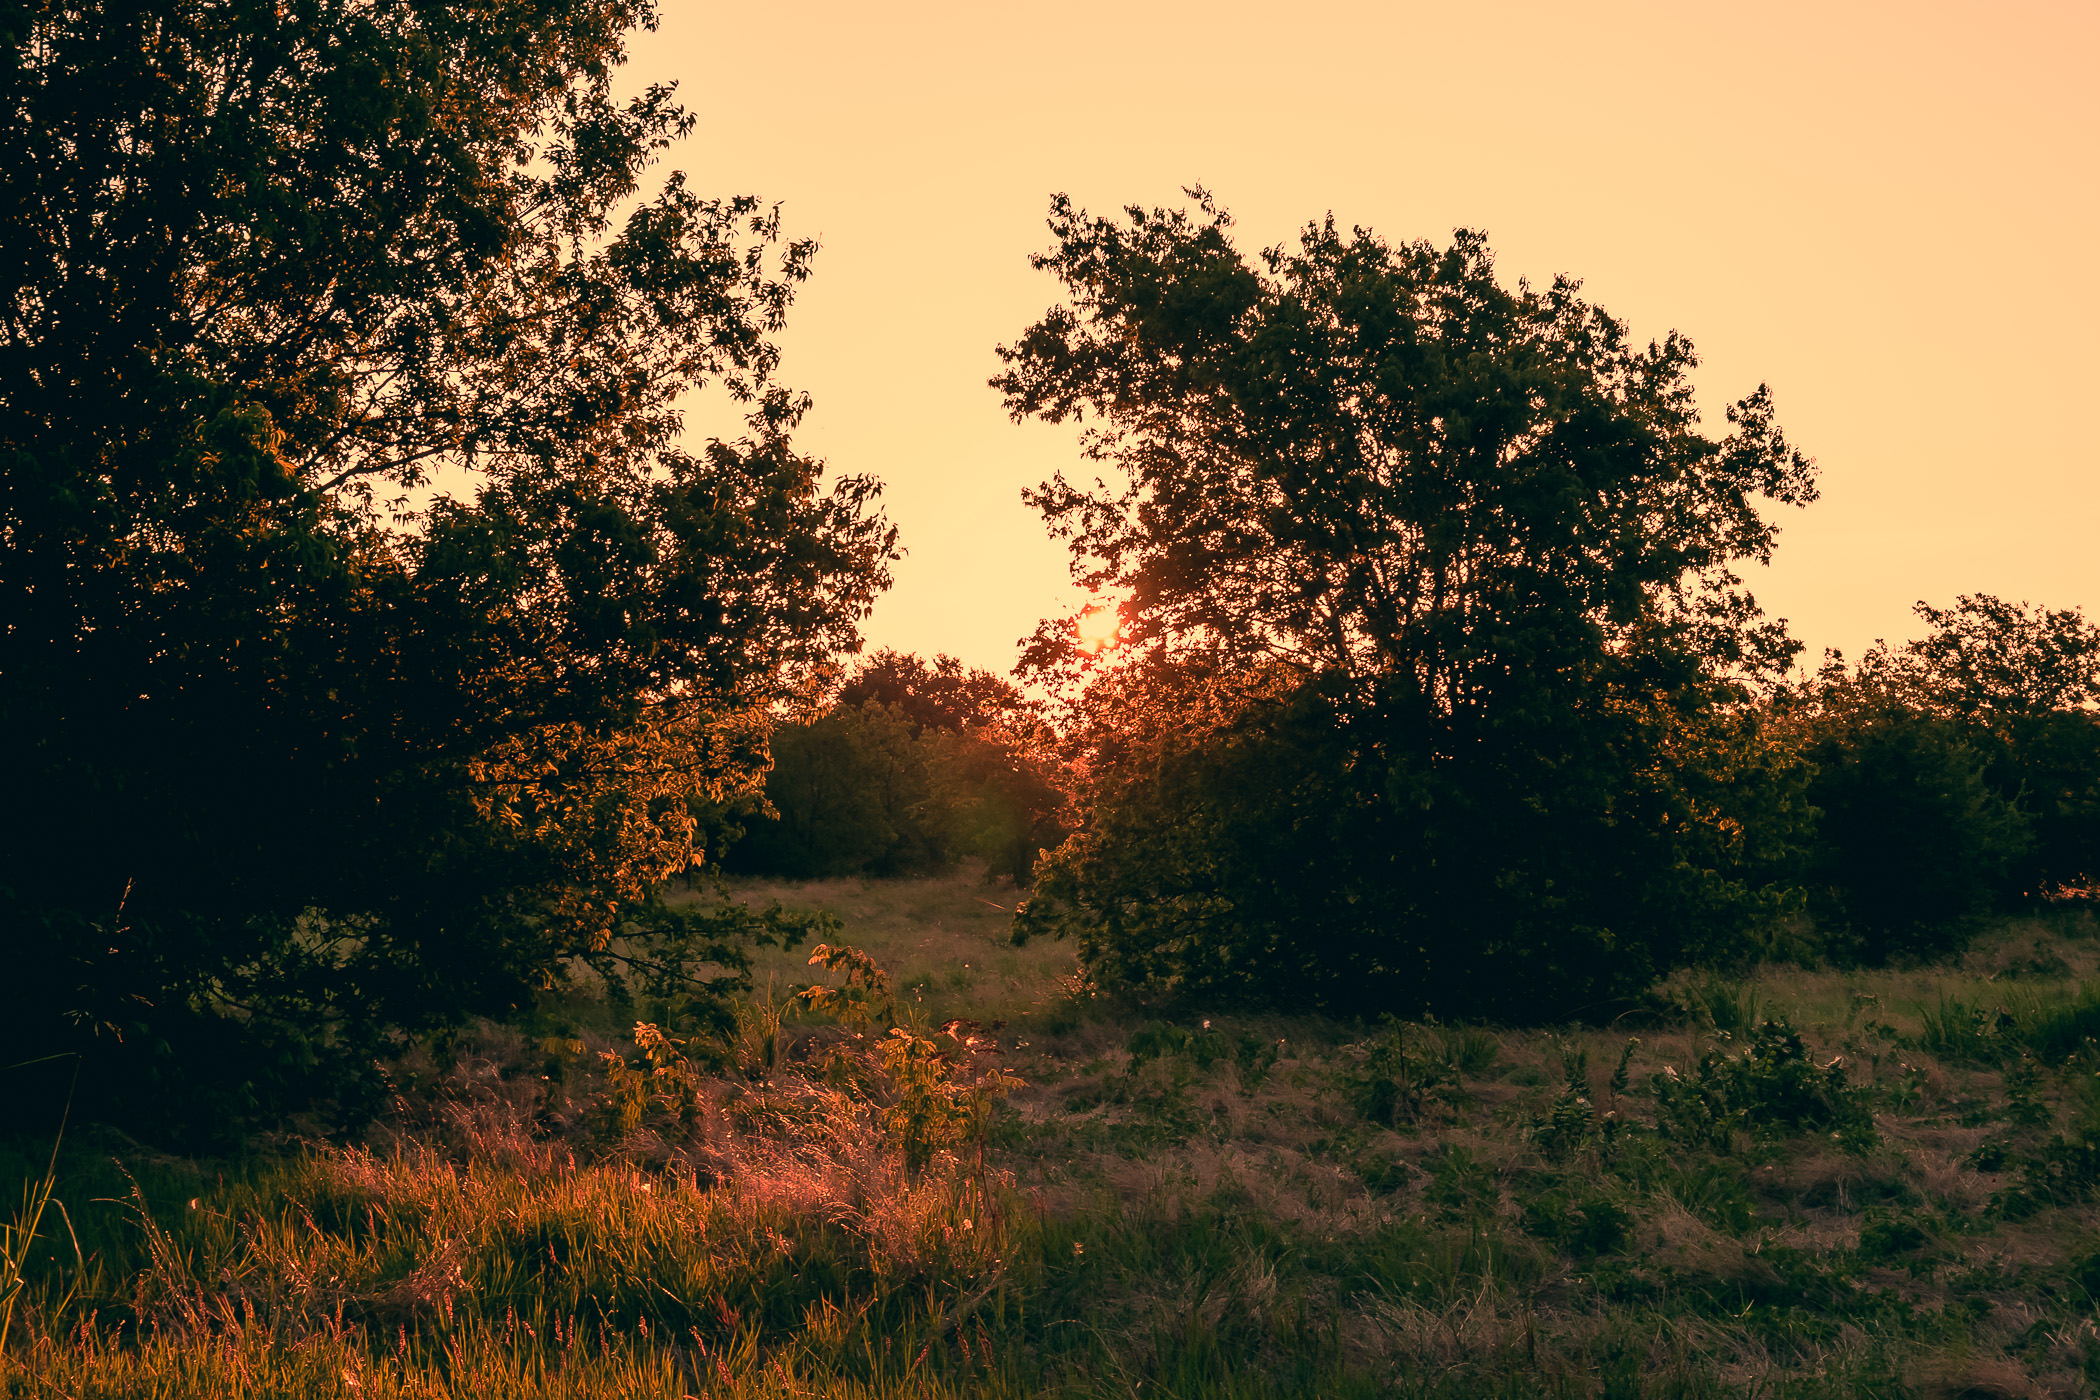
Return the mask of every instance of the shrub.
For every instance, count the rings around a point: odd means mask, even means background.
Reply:
[[[1808,797],[1821,814],[1807,873],[1811,906],[1830,950],[1844,959],[1876,964],[1900,957],[1924,957],[1958,950],[2004,895],[2016,860],[2030,843],[2021,813],[1985,780],[1986,758],[1958,723],[1885,700],[1834,709],[1819,723],[1805,754],[1816,766]]]
[[[970,1138],[982,1144],[994,1107],[1023,1082],[983,1060],[998,1049],[984,1027],[957,1019],[935,1030],[924,1023],[923,1014],[916,1006],[899,1015],[886,973],[860,948],[824,945],[815,950],[809,963],[847,974],[844,987],[812,986],[799,995],[807,1005],[852,1027],[899,1020],[869,1049],[859,1049],[860,1036],[833,1045],[827,1062],[828,1077],[876,1100],[884,1139],[914,1174],[925,1169],[939,1152]],[[856,1073],[851,1060],[880,1068],[880,1074]]]
[[[1741,1051],[1709,1049],[1689,1078],[1669,1068],[1651,1078],[1659,1130],[1672,1140],[1727,1151],[1737,1131],[1759,1134],[1833,1128],[1847,1149],[1860,1150],[1876,1141],[1867,1091],[1848,1083],[1840,1057],[1816,1066],[1801,1038],[1784,1019],[1762,1021]]]
[[[1553,791],[1539,790],[1540,765],[1483,749],[1468,772],[1418,765],[1383,740],[1382,722],[1350,720],[1332,698],[1311,690],[1255,709],[1214,733],[1164,739],[1127,778],[1095,793],[1088,829],[1045,857],[1015,936],[1075,935],[1088,968],[1105,984],[1219,1004],[1532,1022],[1602,1016],[1640,994],[1659,972],[1688,961],[1740,958],[1752,931],[1788,907],[1783,893],[1764,883],[1758,852],[1790,831],[1792,770],[1764,752],[1761,738],[1711,714],[1694,727],[1635,718],[1609,738],[1578,720],[1537,742],[1555,753]],[[1739,843],[1731,846],[1685,807],[1694,789],[1708,795],[1704,814],[1733,813]],[[1618,741],[1648,762],[1668,747],[1684,761],[1676,774],[1634,776]]]
[[[1526,1203],[1522,1223],[1527,1233],[1548,1240],[1581,1260],[1622,1249],[1632,1238],[1633,1218],[1624,1206],[1601,1196],[1588,1195],[1566,1188],[1550,1190]]]

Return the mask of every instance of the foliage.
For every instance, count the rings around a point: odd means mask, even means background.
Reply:
[[[875,1016],[875,998],[883,998],[881,1019],[889,1019],[895,1012],[887,975],[864,950],[845,945],[819,945],[812,953],[808,964],[845,973],[844,986],[813,985],[797,995],[812,1009],[855,1029],[866,1027]]]
[[[858,666],[839,686],[834,702],[841,707],[860,707],[874,701],[892,709],[911,725],[915,735],[930,729],[959,734],[1026,719],[1034,708],[1012,683],[980,668],[968,668],[952,656],[936,655],[930,662],[914,654],[883,647]]]
[[[733,870],[796,877],[863,873],[884,875],[928,870],[969,855],[985,860],[989,873],[1026,880],[1039,850],[1063,838],[1057,816],[1065,801],[1057,782],[1052,737],[1031,704],[1009,682],[941,655],[931,662],[884,649],[854,671],[822,707],[776,729],[764,796],[771,811],[742,818],[744,833],[726,857]]]
[[[1834,952],[1870,962],[1960,947],[1983,916],[2065,886],[2081,885],[2100,860],[2100,631],[2074,610],[2051,610],[1974,594],[1945,609],[1918,602],[1915,611],[1933,630],[1900,648],[1878,644],[1851,668],[1835,652],[1793,702],[1801,752],[1817,766],[1809,797],[1821,811],[1816,846],[1807,871],[1811,904]]]
[[[1911,707],[1875,682],[1852,682],[1827,672],[1802,753],[1816,768],[1807,794],[1819,811],[1815,846],[1806,869],[1811,905],[1830,949],[1853,960],[1877,964],[1895,956],[1926,956],[1959,948],[2001,900],[2014,862],[2026,850],[2027,836],[2019,811],[1986,781],[1987,758],[1958,721]]]
[[[638,1022],[633,1031],[633,1053],[600,1052],[607,1088],[602,1138],[615,1145],[636,1131],[650,1116],[667,1114],[683,1126],[690,1126],[701,1112],[701,1092],[699,1070],[683,1052],[684,1042],[666,1036],[657,1026]]]
[[[1218,1063],[1231,1063],[1237,1067],[1243,1092],[1259,1086],[1280,1057],[1280,1046],[1244,1029],[1236,1035],[1213,1029],[1207,1020],[1199,1028],[1191,1029],[1168,1022],[1148,1022],[1132,1033],[1124,1047],[1130,1058],[1128,1073],[1134,1077],[1148,1062],[1171,1058],[1184,1059],[1200,1074]]]
[[[999,1051],[986,1027],[955,1019],[932,1032],[916,1007],[899,1015],[890,995],[888,976],[864,951],[848,946],[819,946],[809,963],[845,973],[844,986],[813,985],[798,995],[811,1009],[853,1028],[870,1026],[877,996],[883,998],[880,1020],[902,1019],[872,1045],[872,1058],[882,1069],[879,1119],[885,1139],[912,1173],[923,1172],[938,1153],[974,1136],[981,1144],[995,1106],[1023,1082],[982,1059]],[[847,1047],[834,1046],[830,1062],[835,1066]]]
[[[766,777],[765,797],[775,816],[754,815],[743,820],[744,834],[728,851],[724,862],[731,871],[773,873],[795,878],[844,873],[909,874],[938,863],[946,856],[946,834],[927,754],[903,718],[877,704],[861,708],[836,707],[805,721],[777,725],[772,738],[773,767]]]
[[[1053,204],[1054,248],[1035,262],[1062,282],[1068,300],[1004,349],[999,387],[1013,416],[1086,422],[1085,450],[1128,484],[1085,491],[1059,477],[1029,497],[1072,548],[1078,582],[1120,596],[1125,647],[1097,658],[1075,651],[1072,619],[1044,623],[1023,664],[1062,685],[1088,769],[1085,829],[1050,859],[1019,930],[1074,934],[1103,979],[1157,990],[1368,1013],[1385,1008],[1510,1017],[1598,1010],[1646,985],[1655,969],[1740,951],[1745,933],[1787,907],[1771,878],[1803,833],[1802,771],[1760,720],[1742,683],[1782,663],[1794,647],[1759,615],[1731,568],[1769,557],[1775,534],[1758,505],[1812,500],[1811,466],[1780,435],[1763,389],[1730,408],[1726,437],[1700,434],[1688,377],[1696,357],[1680,337],[1641,349],[1571,282],[1504,288],[1477,233],[1440,248],[1313,224],[1295,247],[1244,258],[1231,243],[1228,216],[1199,191],[1195,211],[1130,210],[1120,223]]]
[[[911,1172],[924,1171],[938,1153],[971,1138],[982,1142],[995,1106],[1023,1082],[1002,1070],[971,1064],[972,1053],[994,1048],[974,1023],[951,1022],[938,1032],[951,1043],[943,1046],[928,1029],[907,1016],[908,1025],[893,1027],[874,1047],[888,1078],[890,1098],[880,1117],[886,1139]]]
[[[1832,1136],[1854,1151],[1876,1142],[1870,1099],[1864,1090],[1849,1083],[1841,1056],[1817,1066],[1801,1037],[1784,1018],[1762,1021],[1739,1053],[1731,1053],[1724,1045],[1708,1050],[1691,1076],[1681,1076],[1669,1067],[1651,1079],[1658,1128],[1672,1140],[1726,1151],[1736,1134],[1811,1129],[1834,1129]]]
[[[1933,1004],[1919,1008],[1923,1027],[1919,1042],[1936,1054],[1974,1064],[1992,1065],[2031,1057],[2042,1064],[2059,1065],[2080,1054],[2100,1036],[2100,982],[2087,981],[2069,995],[2047,996],[2010,987],[1990,1000],[1971,1000],[1943,992]]]
[[[706,199],[648,166],[694,123],[666,87],[614,97],[627,32],[654,23],[649,4],[333,4],[198,0],[64,6],[36,1],[11,9],[0,81],[0,211],[10,350],[0,361],[0,775],[14,816],[0,851],[0,898],[13,939],[0,1052],[61,1042],[88,1055],[81,1094],[96,1111],[205,1119],[375,1091],[365,1070],[394,1034],[522,1008],[565,969],[664,938],[737,965],[744,932],[727,913],[701,929],[655,902],[656,885],[694,860],[691,797],[723,802],[756,785],[781,672],[846,647],[895,550],[866,479],[833,483],[789,442],[806,402],[776,383],[773,337],[814,252],[752,198]],[[747,436],[683,448],[681,399],[712,381],[747,407]]]
[[[1529,1128],[1532,1141],[1548,1160],[1561,1161],[1579,1149],[1614,1150],[1626,1125],[1614,1107],[1599,1113],[1589,1075],[1587,1049],[1579,1047],[1563,1049],[1563,1080],[1560,1090],[1546,1110],[1534,1118]],[[1608,1083],[1611,1104],[1628,1092],[1630,1067],[1640,1041],[1630,1038],[1625,1044]]]
[[[1677,1009],[1687,1013],[1695,1023],[1729,1036],[1750,1035],[1763,1020],[1763,997],[1752,984],[1707,975],[1677,989],[1673,1000]]]
[[[1424,1047],[1427,1037],[1418,1030],[1413,1045],[1409,1045],[1408,1024],[1388,1015],[1379,1031],[1364,1043],[1364,1059],[1348,1079],[1359,1112],[1369,1120],[1390,1126],[1413,1125],[1433,1111],[1450,1107],[1461,1095],[1457,1071],[1433,1042]]]

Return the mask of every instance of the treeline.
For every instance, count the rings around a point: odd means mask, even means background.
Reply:
[[[988,874],[1026,881],[1040,850],[1059,845],[1067,831],[1055,735],[1040,712],[1011,682],[943,655],[931,661],[887,650],[878,652],[811,704],[782,718],[771,731],[771,765],[760,802],[748,799],[722,809],[712,823],[721,833],[724,866],[732,872],[801,878],[855,874],[886,876],[926,872],[972,857],[983,862]]]
[[[1762,957],[1875,964],[1956,952],[1987,917],[2088,897],[2100,859],[2100,634],[2074,610],[2047,610],[1978,594],[1945,609],[1917,605],[1927,636],[1898,646],[1878,645],[1853,665],[1832,654],[1815,674],[1787,679],[1739,701],[1737,740],[1686,758],[1682,772],[1709,765],[1711,819],[1731,828],[1747,878],[1764,886],[1732,938],[1712,927],[1687,929],[1685,959],[1727,963]],[[1364,813],[1334,803],[1347,775],[1317,765],[1350,761],[1338,718],[1301,695],[1251,706],[1228,723],[1190,715],[1149,738],[1128,717],[1176,705],[1143,670],[1103,675],[1108,721],[1089,734],[1083,706],[1066,712],[1081,727],[1067,739],[1012,682],[954,660],[880,651],[774,729],[763,803],[753,796],[717,819],[730,872],[792,877],[917,874],[976,858],[992,873],[1028,883],[1039,855],[1053,851],[1053,868],[1097,858],[1095,828],[1115,831],[1116,861],[1164,861],[1142,899],[1208,900],[1234,911],[1237,926],[1274,906],[1273,945],[1250,965],[1252,1000],[1274,999],[1273,976],[1293,954],[1319,956],[1323,930],[1300,912],[1347,867],[1320,870],[1354,848]],[[1138,934],[1094,950],[1098,970],[1147,966],[1155,954]],[[1301,868],[1282,864],[1305,829],[1317,833]],[[1223,960],[1246,954],[1213,938],[1201,952]],[[1605,792],[1598,801],[1623,810],[1630,795]],[[1190,988],[1189,974],[1166,974],[1160,985]],[[1265,904],[1268,883],[1281,882],[1286,900]]]

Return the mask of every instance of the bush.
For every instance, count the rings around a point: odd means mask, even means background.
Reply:
[[[1410,1045],[1408,1024],[1388,1016],[1382,1028],[1363,1044],[1364,1057],[1359,1067],[1345,1079],[1359,1112],[1369,1120],[1391,1127],[1416,1124],[1431,1110],[1450,1106],[1460,1095],[1457,1070],[1437,1045],[1418,1031]]]
[[[1783,1018],[1762,1022],[1739,1053],[1717,1048],[1707,1051],[1690,1078],[1667,1069],[1652,1078],[1659,1131],[1674,1141],[1728,1150],[1737,1131],[1758,1135],[1832,1129],[1848,1148],[1858,1150],[1876,1141],[1868,1092],[1848,1083],[1840,1058],[1816,1066],[1800,1036]]]
[[[1985,779],[1987,760],[1959,723],[1883,699],[1833,710],[1820,720],[1804,754],[1816,767],[1807,795],[1820,814],[1807,874],[1811,905],[1830,951],[1847,960],[1879,964],[1898,957],[1925,957],[1957,951],[2005,895],[2017,860],[2031,844],[2022,814]]]
[[[1745,957],[1757,931],[1790,907],[1769,875],[1805,820],[1797,772],[1755,726],[1729,716],[1579,715],[1523,736],[1481,734],[1455,745],[1466,759],[1419,761],[1374,718],[1349,719],[1332,698],[1310,689],[1197,737],[1168,736],[1092,795],[1088,829],[1045,858],[1016,936],[1073,934],[1097,979],[1154,994],[1249,1006],[1315,1007],[1346,1015],[1402,1014],[1528,1022],[1607,1016],[1675,965]]]

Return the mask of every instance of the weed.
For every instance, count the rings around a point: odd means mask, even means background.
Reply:
[[[1750,1034],[1762,1021],[1764,1001],[1757,989],[1749,984],[1717,978],[1707,978],[1687,985],[1682,992],[1681,1008],[1696,1022],[1720,1034],[1739,1036]]]
[[[1668,1067],[1651,1079],[1660,1130],[1671,1139],[1727,1151],[1737,1132],[1756,1134],[1787,1130],[1830,1129],[1848,1150],[1862,1150],[1876,1141],[1867,1093],[1849,1084],[1840,1057],[1817,1066],[1798,1033],[1784,1019],[1761,1022],[1740,1054],[1710,1049],[1689,1078]]]
[[[1205,1021],[1194,1031],[1163,1022],[1148,1022],[1131,1035],[1125,1047],[1130,1057],[1129,1072],[1134,1075],[1146,1064],[1166,1057],[1187,1060],[1198,1072],[1207,1071],[1220,1062],[1228,1061],[1238,1066],[1243,1094],[1256,1091],[1280,1057],[1281,1045],[1244,1030],[1235,1035],[1213,1030],[1209,1021]]]
[[[1419,1031],[1415,1042],[1410,1044],[1408,1023],[1387,1015],[1379,1031],[1361,1045],[1362,1058],[1354,1072],[1346,1076],[1346,1083],[1363,1117],[1390,1126],[1418,1124],[1428,1112],[1454,1104],[1459,1094],[1457,1071],[1435,1048],[1424,1048]]]
[[[1567,1189],[1553,1189],[1538,1195],[1524,1206],[1523,1227],[1530,1234],[1548,1240],[1580,1261],[1621,1249],[1632,1240],[1634,1219],[1622,1205],[1607,1198]]]
[[[682,1052],[685,1042],[668,1037],[653,1023],[637,1023],[634,1029],[632,1053],[601,1052],[607,1090],[598,1114],[598,1140],[602,1147],[623,1142],[652,1117],[672,1119],[688,1130],[699,1115],[702,1098],[701,1076],[697,1066]]]
[[[1480,1027],[1458,1027],[1442,1030],[1438,1036],[1439,1056],[1456,1077],[1478,1076],[1491,1069],[1498,1060],[1501,1047],[1498,1039],[1492,1032]]]
[[[2007,1068],[2004,1079],[2007,1096],[2006,1117],[2013,1123],[2030,1126],[2050,1123],[2054,1116],[2053,1108],[2041,1097],[2042,1079],[2041,1068],[2029,1052],[2022,1050],[2017,1058]]]
[[[2001,1006],[1987,1008],[1966,1003],[1943,993],[1936,1007],[1922,1009],[1920,1013],[1924,1028],[1920,1041],[1923,1047],[1945,1058],[1976,1064],[1994,1064],[2018,1047],[2015,1018]]]

